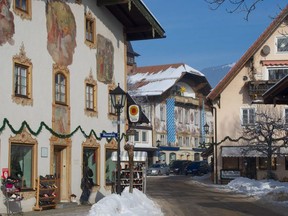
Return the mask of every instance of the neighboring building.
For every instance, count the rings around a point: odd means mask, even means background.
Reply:
[[[213,121],[211,111],[205,102],[205,98],[210,91],[211,87],[206,78],[202,73],[185,64],[180,63],[178,64],[171,64],[154,66],[140,67],[135,68],[134,72],[128,75],[128,92],[141,107],[143,111],[150,121],[153,130],[147,130],[147,127],[138,128],[138,132],[134,139],[136,148],[142,148],[146,147],[150,153],[150,162],[154,162],[169,163],[174,160],[202,160],[201,156],[202,148],[201,143],[208,142],[211,138],[210,134],[206,135],[202,128],[206,122],[213,128]]]
[[[283,124],[288,123],[286,122],[288,111],[288,106],[282,105],[276,107],[267,104],[285,104],[287,95],[287,80],[280,80],[288,74],[288,28],[287,24],[288,16],[288,7],[286,7],[247,51],[222,80],[211,92],[207,98],[213,104],[217,121],[215,125],[215,137],[216,143],[220,142],[227,136],[234,139],[242,136],[242,128],[248,125],[253,125],[255,121],[255,113],[262,109],[269,109],[283,117]],[[215,158],[215,181],[218,182],[225,179],[223,175],[225,170],[240,171],[238,174],[251,178],[258,179],[266,178],[267,160],[262,154],[246,154],[241,152],[246,142],[234,142],[226,140],[219,145],[214,149]],[[288,158],[279,156],[272,158],[272,165],[277,178],[284,181],[288,176]]]
[[[23,197],[22,204],[23,211],[31,211],[36,201],[36,189],[39,176],[54,175],[57,179],[56,184],[57,188],[55,200],[56,204],[60,202],[70,202],[70,194],[75,194],[78,202],[82,191],[80,185],[83,172],[86,166],[92,169],[94,185],[90,198],[90,202],[95,202],[97,193],[110,194],[114,180],[113,175],[116,165],[111,159],[112,152],[118,148],[115,139],[100,139],[100,133],[104,131],[109,132],[117,131],[116,116],[110,102],[109,91],[115,88],[119,82],[122,88],[126,91],[127,65],[128,58],[126,42],[134,40],[144,40],[165,37],[163,29],[146,7],[141,0],[125,1],[110,1],[106,0],[88,1],[54,1],[10,0],[1,2],[0,7],[1,14],[0,19],[0,49],[2,77],[0,82],[1,90],[0,99],[1,103],[0,160],[1,172],[8,171],[11,177],[18,179]],[[1,192],[0,213],[6,213],[3,194]],[[125,132],[127,122],[121,121],[121,132]],[[126,118],[125,111],[120,119]]]

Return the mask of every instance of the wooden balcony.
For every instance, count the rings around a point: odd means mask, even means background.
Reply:
[[[252,100],[262,100],[262,96],[267,90],[273,86],[274,86],[277,81],[264,80],[262,81],[251,81],[247,82],[248,92],[248,93]]]
[[[184,96],[178,95],[173,95],[174,99],[175,97],[175,102],[178,103],[187,104],[192,105],[199,106],[199,99],[191,97]]]

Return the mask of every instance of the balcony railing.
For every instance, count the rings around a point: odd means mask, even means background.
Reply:
[[[269,89],[273,86],[274,86],[277,81],[273,81],[268,80],[264,81],[250,81],[247,83],[249,96],[250,96],[252,100],[261,99],[262,99],[262,95]]]
[[[173,95],[174,99],[175,97],[175,102],[186,104],[190,104],[192,105],[199,106],[199,99],[190,97],[183,96],[177,95]]]

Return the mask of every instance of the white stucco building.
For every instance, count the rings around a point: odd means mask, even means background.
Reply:
[[[115,114],[110,104],[109,91],[115,88],[118,82],[122,88],[126,91],[127,55],[126,41],[135,40],[144,40],[164,37],[164,30],[148,10],[141,0],[129,1],[122,3],[107,1],[60,1],[8,0],[0,2],[0,49],[2,77],[0,83],[1,88],[0,99],[1,104],[0,123],[0,166],[2,172],[9,172],[10,177],[18,180],[23,197],[22,204],[23,211],[31,211],[36,202],[35,194],[39,185],[39,176],[53,175],[56,180],[56,197],[52,199],[55,204],[62,202],[70,202],[70,194],[75,194],[78,202],[81,194],[80,184],[84,167],[88,166],[93,172],[93,180],[94,184],[90,200],[93,204],[97,193],[107,194],[111,193],[113,180],[112,172],[115,168],[115,163],[111,161],[111,154],[117,147],[115,139],[101,139],[100,133],[104,131],[109,132],[116,131]],[[126,128],[125,113],[121,117],[121,131],[125,132]],[[6,212],[6,207],[1,200],[0,205],[0,213]],[[0,199],[4,200],[4,194],[0,194]]]

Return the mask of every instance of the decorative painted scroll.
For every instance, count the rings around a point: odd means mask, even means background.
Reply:
[[[46,16],[47,20],[46,24],[47,30],[47,47],[48,51],[55,63],[61,66],[66,66],[72,64],[74,51],[76,46],[76,25],[75,18],[69,6],[65,2],[57,1],[48,1],[46,8]]]
[[[112,84],[114,65],[113,66],[114,59],[114,48],[111,41],[99,34],[97,36],[97,80],[106,84]]]

